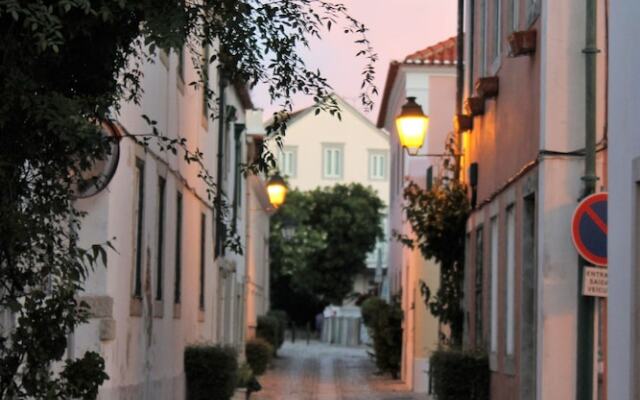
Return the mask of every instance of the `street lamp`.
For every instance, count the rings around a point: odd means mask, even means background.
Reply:
[[[270,203],[276,208],[280,206],[284,203],[288,189],[284,180],[277,172],[276,174],[269,179],[267,183],[267,191]]]
[[[425,115],[420,105],[415,101],[416,97],[407,97],[407,102],[402,107],[401,112],[396,119],[396,125],[400,142],[403,147],[407,148],[409,154],[417,154],[418,150],[422,147],[427,131],[429,123],[429,117]]]

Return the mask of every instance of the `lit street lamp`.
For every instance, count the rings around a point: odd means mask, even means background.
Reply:
[[[267,191],[270,203],[276,208],[280,206],[284,203],[288,189],[284,180],[280,175],[276,173],[276,174],[269,179],[267,183]]]
[[[407,102],[402,107],[401,112],[396,119],[396,125],[400,142],[403,147],[407,148],[409,154],[415,155],[422,146],[424,142],[429,123],[429,117],[425,115],[420,105],[415,101],[416,97],[407,97]]]

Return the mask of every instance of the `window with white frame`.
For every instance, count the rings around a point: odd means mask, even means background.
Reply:
[[[518,31],[519,27],[519,22],[520,4],[520,0],[511,0],[511,22],[510,27],[512,32],[514,31]]]
[[[539,15],[540,11],[540,0],[527,0],[528,5],[527,12],[527,20],[528,24],[532,24]]]
[[[502,0],[493,0],[493,39],[493,62],[497,62],[500,57],[501,53],[502,33],[502,5],[501,7]]]
[[[487,2],[490,0],[482,0],[481,6],[480,21],[480,42],[478,47],[480,51],[479,64],[479,76],[481,77],[485,75],[487,67],[487,46],[488,42],[487,25],[487,19],[488,15],[487,8]]]
[[[506,339],[505,348],[507,357],[514,355],[515,337],[515,209],[513,205],[507,208],[506,213],[506,272],[506,316],[505,320],[506,334]]]
[[[343,145],[323,145],[323,177],[331,179],[338,179],[342,177],[343,173]]]
[[[283,176],[288,177],[296,177],[297,149],[294,147],[284,147],[280,154],[280,171]]]
[[[385,180],[387,176],[387,154],[383,151],[370,151],[369,156],[369,176],[371,180]]]
[[[491,221],[490,254],[490,349],[491,353],[497,353],[498,347],[498,266],[498,246],[499,242],[497,217],[493,217]]]

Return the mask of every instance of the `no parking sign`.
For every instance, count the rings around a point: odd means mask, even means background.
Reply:
[[[575,211],[572,220],[572,237],[576,248],[580,255],[587,261],[595,265],[603,266],[607,266],[608,262],[607,255],[607,208],[608,194],[604,192],[591,195],[582,200]]]

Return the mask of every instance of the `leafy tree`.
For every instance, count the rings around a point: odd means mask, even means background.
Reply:
[[[297,49],[309,45],[309,39],[339,23],[348,34],[355,34],[364,58],[362,103],[371,105],[370,95],[374,93],[372,64],[376,58],[365,36],[366,28],[348,15],[344,6],[318,0],[206,0],[202,1],[44,0],[25,1],[9,0],[0,2],[0,183],[0,308],[11,314],[0,330],[0,398],[95,398],[100,384],[106,379],[103,360],[98,354],[89,352],[63,364],[67,335],[88,318],[87,308],[75,299],[91,269],[106,263],[106,242],[82,249],[77,244],[83,214],[74,208],[73,184],[97,162],[107,157],[111,143],[100,134],[100,123],[116,116],[122,101],[140,102],[143,65],[153,61],[157,48],[168,50],[182,48],[200,65],[202,44],[212,47],[208,63],[216,63],[226,82],[248,84],[266,83],[272,100],[287,110],[291,108],[291,95],[301,92],[322,100],[331,90],[320,72],[306,66]],[[184,140],[170,139],[157,130],[150,115],[148,134],[124,138],[146,144],[156,139],[165,151],[181,152],[187,162],[201,163],[202,152],[190,149]],[[210,201],[217,197],[215,182],[203,167],[200,175],[210,187]],[[253,168],[261,171],[273,164],[273,156],[266,153]],[[274,137],[285,132],[287,114],[278,114]],[[206,88],[206,97],[212,111],[210,118],[216,118],[215,91]],[[190,84],[203,88],[206,79],[201,69],[198,80]],[[324,107],[335,111],[335,104]]]
[[[398,236],[403,243],[411,247],[417,246],[426,259],[432,258],[440,264],[440,286],[433,296],[430,289],[423,283],[421,290],[432,314],[442,322],[450,325],[452,344],[461,344],[463,328],[463,316],[462,305],[464,270],[464,250],[466,222],[470,209],[465,185],[455,180],[439,181],[431,190],[424,190],[412,181],[404,190],[405,205],[404,211],[414,233],[414,237]]]
[[[383,203],[371,189],[359,184],[349,184],[317,189],[309,192],[292,191],[288,196],[287,202],[272,219],[270,248],[273,306],[285,310],[298,323],[308,321],[327,304],[340,304],[352,290],[355,276],[365,268],[367,254],[373,250],[377,240],[384,234],[380,225]],[[295,225],[295,233],[290,237],[286,237],[287,225]]]

